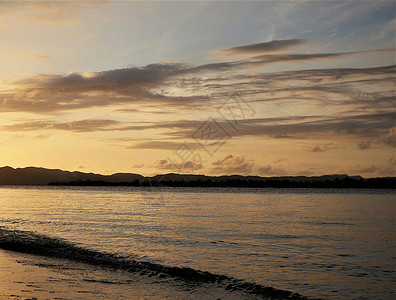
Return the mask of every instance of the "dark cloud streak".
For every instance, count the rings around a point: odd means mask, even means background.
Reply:
[[[229,71],[277,63],[319,60],[363,53],[378,53],[390,50],[375,50],[363,52],[308,54],[280,54],[262,55],[246,60],[214,63],[195,66],[179,63],[170,63],[150,64],[140,68],[136,67],[83,74],[74,73],[67,75],[39,75],[15,82],[11,85],[13,90],[0,92],[0,112],[30,112],[39,114],[56,113],[75,110],[114,105],[143,104],[150,106],[161,104],[171,106],[188,108],[194,105],[198,107],[203,104],[210,106],[214,99],[207,96],[222,90],[239,90],[242,94],[249,95],[287,91],[295,92],[307,90],[313,90],[331,93],[344,93],[348,91],[348,85],[356,84],[359,79],[361,84],[369,84],[375,81],[381,82],[390,81],[394,78],[395,66],[360,69],[329,69],[305,70],[275,73],[257,74],[247,71],[245,76],[236,77]],[[162,88],[173,86],[196,92],[191,95],[175,95],[162,92]],[[277,86],[295,80],[303,80],[307,85],[297,86]],[[357,82],[351,83],[344,82],[343,78],[359,73],[362,78],[353,78]],[[321,81],[333,81],[326,84]]]
[[[382,112],[384,113],[353,115],[334,117],[290,117],[249,119],[237,121],[239,125],[238,129],[229,133],[234,137],[239,136],[269,136],[275,138],[293,137],[302,139],[321,134],[327,134],[363,137],[374,137],[380,135],[386,135],[394,125],[396,114],[392,112]],[[193,121],[180,120],[180,121],[155,123],[139,126],[139,125],[120,128],[120,130],[139,130],[159,128],[164,129],[178,129],[165,133],[168,135],[180,138],[189,138],[194,131],[202,124],[202,121]],[[232,130],[227,125],[227,121],[219,122],[219,124],[230,131]],[[312,118],[310,120],[301,122],[299,120]]]
[[[234,47],[217,51],[217,53],[222,54],[228,55],[239,54],[249,54],[266,53],[281,52],[285,51],[290,48],[306,43],[308,41],[301,39],[290,39],[288,40],[275,40],[268,42],[259,43],[241,46]]]

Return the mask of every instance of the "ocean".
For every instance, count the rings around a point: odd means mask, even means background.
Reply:
[[[0,247],[5,255],[17,255],[15,251],[25,251],[24,262],[31,261],[30,267],[40,268],[44,274],[41,284],[50,289],[48,274],[74,264],[80,266],[73,269],[73,282],[78,285],[78,281],[103,283],[106,289],[94,284],[80,299],[121,299],[122,290],[134,290],[139,282],[156,293],[140,295],[130,292],[131,298],[228,299],[284,298],[357,299],[396,299],[396,228],[395,224],[396,190],[332,189],[274,189],[216,188],[94,187],[2,186],[0,190]],[[111,278],[114,271],[123,278],[111,286],[105,278]],[[23,295],[33,297],[41,291],[25,287]],[[19,282],[17,289],[25,282],[20,278],[9,283]],[[37,283],[24,279],[34,286],[41,286]],[[12,296],[8,290],[0,296]],[[53,298],[60,298],[54,289]]]

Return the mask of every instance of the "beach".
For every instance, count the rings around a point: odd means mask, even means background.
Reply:
[[[10,251],[0,250],[0,299],[74,299],[205,299],[264,299],[257,296],[245,294],[237,291],[229,292],[223,289],[208,285],[204,287],[178,283],[156,277],[148,277],[117,270],[111,270],[86,264],[66,260],[43,257]]]
[[[64,260],[45,258],[37,256],[1,250],[0,253],[0,299],[7,299],[111,299],[150,299],[162,298],[163,292],[160,297],[156,297],[155,287],[147,288],[148,282],[144,283],[130,274],[106,270],[96,267]]]

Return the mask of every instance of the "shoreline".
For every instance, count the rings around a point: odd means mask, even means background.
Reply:
[[[112,270],[83,263],[76,262],[64,259],[51,258],[0,249],[0,299],[27,300],[40,299],[198,299],[267,299],[237,291],[232,292],[213,286],[203,288],[192,285],[181,285],[156,277],[147,277],[118,270]]]
[[[76,283],[87,282],[111,284],[115,287],[119,284],[123,285],[138,281],[143,282],[155,279],[155,283],[166,284],[168,288],[181,287],[188,287],[189,291],[201,293],[202,288],[209,289],[221,294],[227,293],[226,299],[230,299],[239,294],[236,298],[240,299],[244,295],[249,299],[264,299],[268,298],[283,299],[295,299],[308,300],[308,298],[296,293],[263,286],[252,282],[248,282],[223,275],[219,275],[186,267],[174,267],[161,265],[156,263],[128,260],[111,253],[100,252],[79,247],[61,239],[52,238],[30,232],[4,229],[0,229],[0,249],[14,251],[23,255],[27,254],[30,260],[16,260],[17,263],[27,264],[31,267],[44,267],[65,275],[65,271],[75,270],[79,271],[87,269],[101,270],[111,277],[115,274],[121,274],[133,278],[120,281],[87,278],[77,272],[71,278],[80,278]],[[26,287],[41,287],[35,283],[29,283]],[[69,282],[70,278],[62,278],[61,281]],[[10,272],[10,267],[5,266],[4,270]],[[201,294],[199,298],[207,298]],[[76,266],[70,270],[70,265]],[[3,274],[2,278],[9,278]],[[43,291],[40,288],[34,291]],[[94,291],[88,289],[88,293]]]

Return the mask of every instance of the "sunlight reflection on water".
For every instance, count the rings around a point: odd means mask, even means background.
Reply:
[[[161,189],[145,188],[102,187],[98,188],[48,187],[2,187],[0,191],[0,226],[13,229],[27,230],[65,239],[96,250],[119,253],[140,259],[175,266],[185,266],[227,275],[316,297],[341,298],[373,297],[392,299],[395,280],[395,193],[391,191],[315,190],[237,189],[165,188]]]

